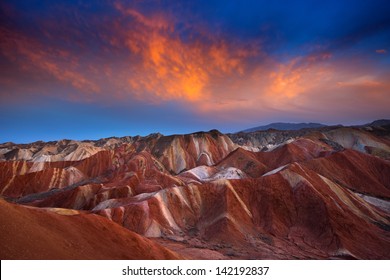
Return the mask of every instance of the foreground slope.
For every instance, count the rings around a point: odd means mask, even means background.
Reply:
[[[112,222],[96,215],[81,213],[70,210],[56,210],[38,209],[10,204],[0,199],[0,225],[1,229],[0,240],[0,259],[7,259],[174,259],[181,258],[178,254],[172,252],[155,243]]]

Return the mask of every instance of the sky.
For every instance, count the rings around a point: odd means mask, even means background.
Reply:
[[[359,124],[390,117],[390,1],[341,1],[274,1],[248,0],[148,1],[101,0],[91,1],[1,0],[0,5],[0,142],[24,143],[41,140],[77,139],[97,139],[110,136],[143,135],[158,132],[166,135],[218,129],[223,132],[233,132],[274,122],[318,122],[326,124]]]

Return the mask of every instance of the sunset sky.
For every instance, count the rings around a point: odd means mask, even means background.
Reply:
[[[227,1],[138,1],[110,0],[84,1],[13,1],[1,0],[0,6],[0,142],[12,141],[18,143],[40,140],[77,139],[96,139],[109,136],[144,135],[155,132],[166,134],[187,133],[202,130],[218,129],[223,132],[232,132],[272,122],[319,122],[327,124],[359,124],[390,116],[390,1],[258,1]]]

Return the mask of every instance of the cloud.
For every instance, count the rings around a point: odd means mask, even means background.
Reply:
[[[99,92],[99,86],[93,81],[84,75],[82,72],[81,66],[74,55],[65,50],[54,48],[45,45],[35,39],[0,26],[0,35],[2,39],[0,43],[0,52],[9,60],[23,71],[32,73],[41,72],[49,74],[57,80],[66,84],[69,84],[76,89],[82,92],[93,93]],[[21,81],[15,80],[14,83],[18,83]]]
[[[325,122],[352,119],[359,119],[363,116],[371,115],[374,119],[376,114],[386,116],[390,105],[390,84],[385,77],[390,75],[389,71],[380,74],[376,74],[374,65],[370,65],[365,62],[364,67],[357,60],[335,60],[332,55],[325,53],[321,54],[294,57],[282,63],[269,59],[257,68],[249,75],[242,79],[236,80],[233,85],[229,84],[225,88],[221,88],[206,102],[199,104],[197,108],[201,108],[202,115],[211,112],[222,121],[229,122],[244,120],[254,122],[258,120],[300,121],[313,120]]]
[[[365,88],[369,90],[371,88],[381,87],[382,83],[376,80],[375,77],[368,75],[364,75],[366,76],[361,76],[352,78],[348,80],[341,82],[337,82],[337,86],[347,88],[345,87],[356,88]]]
[[[125,45],[131,53],[132,61],[139,60],[134,67],[135,71],[128,75],[128,92],[138,92],[138,98],[162,101],[180,99],[191,101],[200,100],[212,94],[208,87],[219,77],[225,78],[231,75],[244,75],[246,59],[257,54],[252,48],[248,50],[243,46],[239,46],[233,42],[228,42],[222,38],[214,38],[209,34],[201,34],[195,37],[190,27],[183,31],[179,32],[175,29],[175,20],[163,17],[160,13],[150,18],[132,9],[126,9],[120,4],[114,5],[123,15],[130,18],[122,18],[122,23],[130,20],[129,24],[115,35],[120,37],[125,41]],[[189,33],[189,39],[183,40],[181,36],[185,32]]]
[[[52,24],[47,20],[37,20],[42,32],[40,36],[30,34],[22,29],[0,26],[0,52],[23,76],[3,76],[0,80],[3,92],[13,87],[23,94],[33,83],[38,93],[80,102],[94,102],[104,104],[114,104],[134,101],[138,104],[162,105],[174,102],[197,117],[205,116],[227,121],[250,120],[286,116],[306,116],[308,120],[314,117],[325,119],[329,117],[329,112],[338,117],[355,114],[352,110],[386,112],[385,105],[389,106],[389,85],[385,78],[389,73],[386,69],[379,71],[376,64],[364,57],[359,58],[340,55],[317,42],[304,44],[300,52],[277,52],[267,51],[266,41],[261,34],[255,38],[242,38],[225,33],[214,33],[204,25],[196,24],[196,20],[188,14],[185,20],[164,9],[139,9],[114,1],[108,16],[97,19],[78,16],[83,23],[78,30],[76,23],[68,25],[70,18],[59,18],[60,24]],[[383,49],[375,51],[381,55],[387,51]],[[350,103],[354,104],[353,108],[348,107]]]
[[[120,15],[116,17],[103,18],[104,27],[97,30],[88,30],[82,27],[76,32],[73,25],[69,28],[64,18],[59,18],[61,26],[46,19],[42,21],[46,27],[41,27],[43,36],[39,37],[30,35],[20,31],[1,27],[0,31],[3,39],[0,46],[3,56],[19,67],[23,72],[29,72],[33,76],[38,72],[50,76],[60,83],[59,87],[66,86],[75,90],[63,97],[81,101],[90,100],[107,100],[134,99],[152,103],[180,100],[191,102],[204,99],[213,95],[212,89],[216,83],[222,83],[230,77],[242,77],[246,73],[247,59],[255,57],[259,52],[257,43],[243,44],[210,34],[207,30],[198,29],[186,23],[179,31],[176,19],[160,12],[145,15],[139,11],[126,7],[119,2],[115,2],[114,7]],[[82,40],[83,36],[87,36],[93,31],[96,38],[88,50],[88,40]]]
[[[387,52],[387,50],[385,49],[377,49],[375,52],[379,54],[386,54]]]

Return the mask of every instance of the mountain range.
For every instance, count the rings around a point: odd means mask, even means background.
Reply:
[[[182,135],[165,136],[157,133],[144,137],[114,137],[91,141],[65,140],[24,144],[0,143],[0,259],[390,259],[390,126],[382,121],[367,125],[351,127],[325,126],[295,130],[272,130],[224,134],[216,130]]]
[[[256,127],[243,130],[242,132],[249,132],[262,131],[271,129],[278,130],[298,130],[302,129],[319,128],[327,126],[327,125],[319,123],[290,123],[278,122],[262,126],[258,126]],[[386,119],[380,119],[382,120],[377,120],[360,126],[381,126],[390,125],[390,120]],[[337,125],[340,126],[342,125]]]
[[[247,129],[242,131],[243,132],[249,132],[262,131],[271,129],[278,130],[297,130],[309,128],[316,128],[325,127],[326,125],[318,123],[290,123],[276,122],[278,123],[273,123],[266,125]]]

